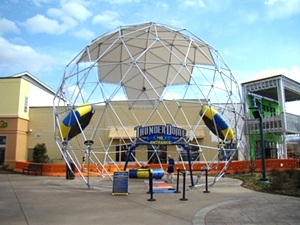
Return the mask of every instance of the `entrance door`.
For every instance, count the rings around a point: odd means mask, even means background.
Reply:
[[[4,147],[0,147],[0,165],[3,165],[5,160],[5,148]]]
[[[6,144],[6,136],[0,136],[0,165],[3,165],[5,160],[5,156]]]

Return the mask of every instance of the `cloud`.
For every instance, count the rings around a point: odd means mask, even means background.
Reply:
[[[42,15],[39,14],[26,20],[23,24],[23,25],[30,33],[35,34],[40,33],[55,34],[59,34],[64,33],[66,29],[64,26],[65,25],[60,25],[57,20],[50,19]]]
[[[32,1],[34,5],[38,7],[42,7],[44,3],[45,4],[48,3],[49,0],[34,0]]]
[[[123,4],[136,3],[140,3],[140,0],[103,0],[107,2],[108,2],[108,3],[113,5],[118,4]]]
[[[157,7],[161,9],[167,10],[169,7],[167,3],[163,2],[158,2],[156,3],[156,7]]]
[[[68,2],[61,5],[61,8],[52,8],[47,11],[47,14],[52,17],[55,18],[59,19],[60,17],[63,22],[66,18],[70,18],[66,20],[68,20],[71,18],[76,20],[77,21],[83,22],[84,21],[91,16],[91,13],[82,5],[77,3],[69,2]]]
[[[203,1],[204,0],[186,0],[182,3],[186,6],[196,6],[205,7],[205,5]]]
[[[111,11],[104,11],[103,13],[95,16],[92,21],[93,24],[100,24],[104,26],[110,28],[114,28],[123,25],[123,22],[118,19],[119,18],[119,14],[117,12]]]
[[[1,18],[0,21],[0,35],[2,35],[6,33],[12,32],[13,33],[19,33],[20,31],[18,27],[16,26],[15,22],[8,20],[4,18]]]
[[[264,70],[257,73],[255,77],[256,79],[259,78],[271,75],[279,75],[281,74],[285,76],[298,82],[300,82],[300,68],[297,66],[291,66],[291,68],[290,69],[284,68],[272,69],[268,70]]]
[[[247,21],[245,22],[252,23],[256,22],[259,17],[259,14],[256,12],[247,12],[249,13],[244,13],[243,17],[241,14],[241,18],[243,18]]]
[[[38,14],[26,20],[22,25],[27,28],[27,29],[31,34],[44,33],[55,35],[62,34],[71,29],[77,26],[89,18],[92,14],[82,5],[78,3],[67,1],[69,2],[63,2],[60,8],[52,8],[48,9],[47,13],[47,17],[44,15]]]
[[[83,40],[87,40],[89,41],[95,38],[95,36],[94,32],[91,31],[86,29],[81,29],[81,30],[74,32],[74,36],[78,38]]]
[[[21,71],[28,71],[32,73],[37,73],[41,71],[46,71],[51,69],[53,65],[57,63],[54,57],[44,54],[39,53],[29,46],[21,45],[15,45],[0,37],[0,71],[5,71],[8,73],[17,73]]]
[[[298,0],[267,0],[263,3],[266,5],[267,13],[269,19],[276,19],[285,18],[291,16],[300,12],[300,1]]]

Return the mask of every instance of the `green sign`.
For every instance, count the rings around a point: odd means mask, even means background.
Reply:
[[[0,124],[1,129],[2,128],[6,128],[8,125],[8,123],[2,120]]]

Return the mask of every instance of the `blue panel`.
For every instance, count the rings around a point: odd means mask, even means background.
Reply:
[[[65,126],[69,127],[74,126],[72,125],[76,122],[76,118],[79,118],[80,115],[79,115],[78,111],[75,111],[75,114],[74,111],[72,111],[64,118],[63,123]]]
[[[227,123],[224,119],[220,114],[216,114],[214,117],[215,122],[218,127],[222,130],[224,130],[228,128],[229,127]]]

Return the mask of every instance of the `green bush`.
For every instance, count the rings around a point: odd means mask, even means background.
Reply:
[[[285,183],[289,182],[288,181],[289,175],[285,172],[279,172],[277,176],[273,176],[271,180],[271,184],[270,186],[271,190],[275,191],[278,190],[283,190]]]
[[[273,168],[270,172],[270,176],[275,177],[279,175],[280,175],[281,172],[277,169],[275,168],[274,170]]]
[[[40,143],[36,144],[33,150],[33,158],[34,162],[39,163],[47,163],[49,160],[49,158],[47,154],[45,153],[47,153],[47,149],[44,143]]]
[[[297,172],[297,170],[293,169],[286,169],[284,172],[288,174],[289,178],[292,178]]]
[[[243,182],[242,186],[256,191],[268,192],[269,193],[285,195],[290,196],[300,197],[300,169],[290,169],[282,171],[276,170],[278,169],[274,169],[267,174],[267,178],[269,179],[270,183],[261,182],[261,173],[256,173],[252,176],[249,174],[237,174],[232,177],[242,180]]]
[[[295,172],[292,177],[293,184],[294,184],[296,188],[300,189],[300,170],[295,170]]]
[[[2,165],[0,166],[0,170],[7,170],[9,166],[7,163],[6,165]]]

